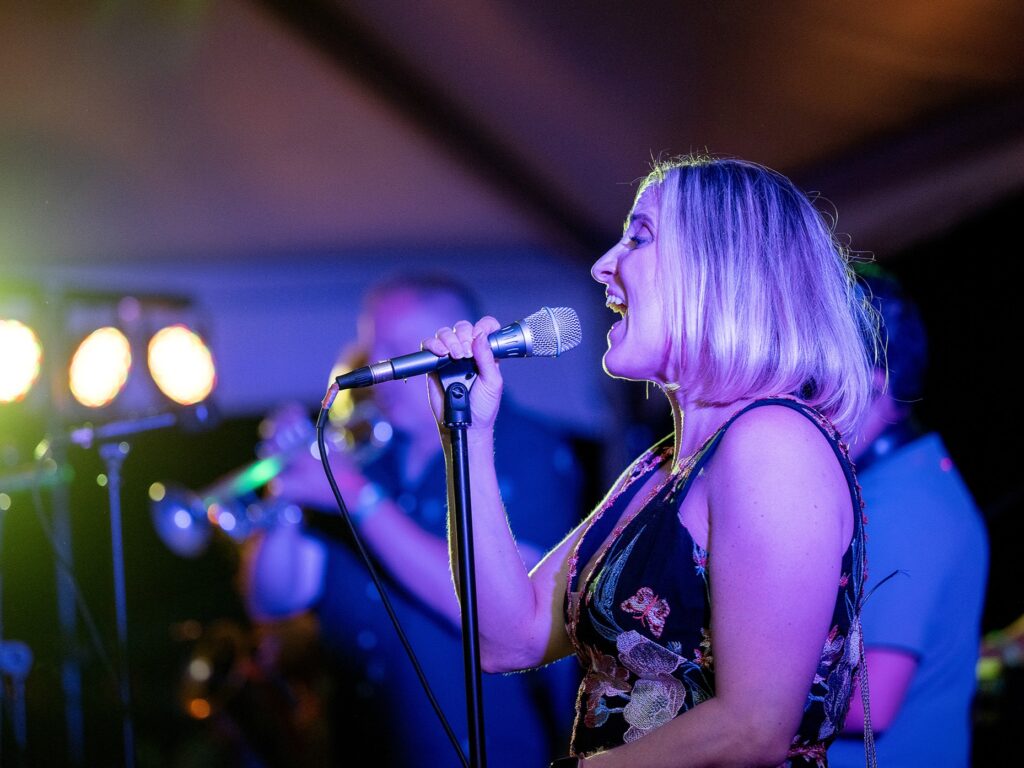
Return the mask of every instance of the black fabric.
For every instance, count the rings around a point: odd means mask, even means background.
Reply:
[[[772,398],[754,402],[731,417],[703,446],[688,469],[668,480],[624,526],[620,516],[648,477],[673,456],[671,441],[662,441],[635,462],[622,486],[608,498],[579,543],[571,562],[566,605],[567,627],[586,674],[579,690],[571,753],[581,757],[637,739],[714,695],[715,688],[708,553],[696,544],[677,514],[693,479],[710,460],[727,428],[742,414],[758,406],[781,405],[799,411],[814,422],[830,442],[848,481],[855,518],[853,538],[844,556],[830,634],[824,640],[818,672],[807,699],[804,717],[793,740],[787,765],[826,765],[825,751],[847,710],[853,671],[859,659],[859,640],[854,627],[860,604],[864,576],[863,521],[859,491],[850,462],[834,428],[818,413],[797,400]],[[575,570],[589,562],[618,524],[622,527],[578,591]]]

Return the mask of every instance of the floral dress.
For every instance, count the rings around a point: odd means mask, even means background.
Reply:
[[[810,418],[829,440],[843,468],[856,512],[852,541],[843,558],[830,632],[824,642],[817,671],[807,697],[802,720],[788,752],[786,766],[827,766],[826,749],[841,726],[849,704],[854,672],[860,656],[859,611],[865,574],[864,523],[860,493],[846,450],[833,426],[813,408],[787,397],[755,401],[731,417],[675,475],[656,491],[630,520],[620,520],[622,513],[649,475],[673,456],[670,438],[656,445],[636,461],[597,510],[571,556],[565,609],[567,629],[585,673],[578,694],[570,753],[584,756],[638,739],[715,694],[714,645],[710,632],[712,612],[708,567],[709,553],[696,544],[677,514],[692,481],[714,453],[726,429],[742,412],[769,404],[791,407]],[[611,532],[615,536],[584,584],[577,585],[577,565],[588,563]]]

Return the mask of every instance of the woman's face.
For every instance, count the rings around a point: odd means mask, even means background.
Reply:
[[[669,332],[666,319],[665,289],[659,283],[657,267],[658,207],[657,196],[653,187],[643,193],[632,211],[623,238],[596,262],[591,271],[593,278],[606,286],[606,306],[622,316],[611,328],[608,334],[608,349],[604,357],[604,369],[612,376],[637,380],[651,380],[661,383],[669,381],[666,369],[669,356]]]

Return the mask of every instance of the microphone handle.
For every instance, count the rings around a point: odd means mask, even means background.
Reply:
[[[439,356],[429,351],[422,351],[398,356],[363,367],[337,377],[336,381],[340,390],[371,386],[380,383],[397,379],[405,379],[437,370],[453,362],[449,356]],[[488,335],[489,344],[496,358],[528,357],[532,350],[532,335],[527,327],[516,321]]]

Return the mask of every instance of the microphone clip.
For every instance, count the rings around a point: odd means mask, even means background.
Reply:
[[[474,361],[470,358],[465,358],[454,361],[439,371],[439,378],[445,394],[444,413],[444,423],[447,428],[464,427],[471,425],[472,421],[469,394],[478,377],[478,372]]]

